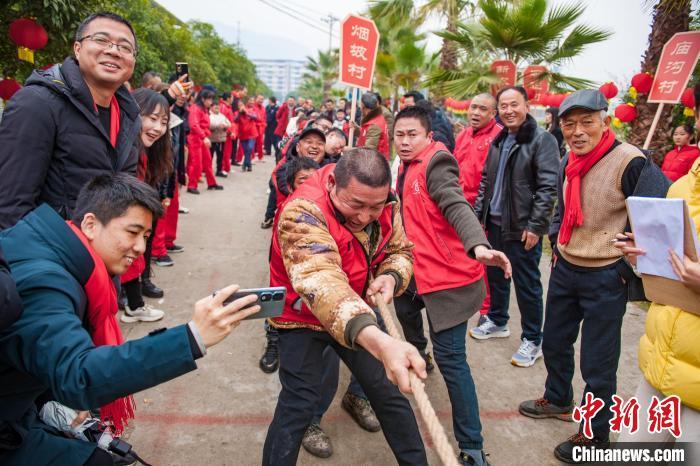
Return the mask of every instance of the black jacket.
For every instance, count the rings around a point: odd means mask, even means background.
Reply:
[[[503,205],[501,223],[501,233],[505,241],[520,241],[524,229],[541,236],[547,234],[556,198],[557,175],[560,161],[556,139],[548,132],[538,126],[534,118],[529,114],[517,133],[515,143],[507,155],[502,191]],[[475,212],[484,225],[488,222],[489,208],[494,191],[494,187],[501,151],[501,146],[508,133],[508,129],[504,128],[490,146],[483,172],[479,191],[474,208]]]
[[[137,104],[123,85],[116,93],[120,108],[120,129],[116,148],[112,147],[108,133],[101,124],[93,99],[74,58],[67,58],[62,65],[55,65],[47,70],[35,70],[27,80],[24,87],[9,100],[0,126],[0,230],[10,227],[26,214],[44,201],[66,218],[71,214],[80,188],[88,181],[98,175],[112,172],[123,171],[136,173],[138,153],[132,149],[139,135],[141,124]]]
[[[453,153],[455,148],[455,141],[454,134],[451,123],[449,121],[442,111],[438,109],[434,109],[431,115],[431,125],[433,132],[433,140],[441,142],[448,148],[451,153]]]

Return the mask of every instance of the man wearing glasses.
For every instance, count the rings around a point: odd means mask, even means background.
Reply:
[[[116,172],[136,172],[138,151],[133,150],[140,131],[139,110],[124,84],[133,74],[138,48],[133,28],[127,20],[113,13],[99,13],[88,16],[78,27],[73,48],[73,56],[47,70],[35,70],[22,87],[7,104],[0,127],[0,230],[10,227],[35,207],[46,202],[65,218],[71,215],[79,189],[89,180],[98,175]]]

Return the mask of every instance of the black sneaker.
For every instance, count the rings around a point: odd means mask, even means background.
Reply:
[[[153,284],[150,279],[143,279],[141,283],[141,289],[142,295],[149,298],[158,299],[164,297],[164,291],[160,288]]]
[[[261,223],[260,228],[263,229],[268,229],[272,227],[274,220],[275,219],[269,218],[271,219],[266,219]]]
[[[174,244],[171,246],[166,248],[169,253],[179,253],[183,252],[185,248],[182,246],[175,244]]]
[[[227,178],[228,175],[226,173],[220,172],[216,172],[215,176],[225,178]]]
[[[268,341],[266,345],[265,351],[259,362],[259,365],[262,371],[266,373],[273,373],[278,369],[279,365],[279,356],[278,343],[275,341]]]
[[[565,421],[572,422],[573,404],[568,406],[563,407],[555,405],[545,398],[544,397],[534,400],[529,400],[522,402],[519,406],[519,411],[522,415],[536,419],[551,418],[559,419]]]
[[[207,187],[207,190],[223,190],[224,188],[223,186],[216,184]]]
[[[561,461],[570,464],[576,464],[581,462],[574,461],[573,456],[573,447],[578,446],[593,447],[601,450],[609,448],[610,444],[609,440],[602,440],[594,438],[593,439],[589,439],[580,433],[575,434],[565,441],[559,444],[554,450],[554,456]]]
[[[174,261],[166,254],[162,256],[156,256],[152,257],[152,261],[157,265],[162,267],[166,267],[174,265]]]
[[[198,189],[194,188],[188,188],[187,191],[188,193],[198,195],[200,194],[200,191]]]
[[[234,161],[231,162],[232,166],[241,166],[241,163]]]
[[[486,458],[486,454],[482,451],[477,451],[481,456],[480,460],[476,458],[469,452],[461,451],[458,457],[458,462],[460,466],[474,466],[479,465],[490,466],[490,464]]]
[[[426,371],[431,373],[434,369],[433,359],[431,354],[427,352],[420,352],[421,355],[425,362],[426,366]]]

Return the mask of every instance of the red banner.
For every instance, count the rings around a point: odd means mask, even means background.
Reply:
[[[513,61],[507,60],[497,60],[492,63],[490,69],[500,78],[500,83],[491,86],[492,92],[495,95],[501,88],[515,85],[517,76],[516,69],[516,65]]]
[[[647,101],[658,103],[677,103],[683,94],[700,55],[700,31],[678,32],[664,45],[649,96]]]
[[[540,65],[530,65],[523,71],[523,84],[526,89],[532,89],[535,93],[533,97],[529,99],[531,104],[539,104],[542,96],[549,91],[549,80],[542,78],[542,74],[547,72],[547,67]]]
[[[339,62],[340,66],[339,81],[343,84],[368,90],[372,87],[372,82],[378,45],[379,33],[373,21],[369,19],[354,15],[348,15],[341,24],[340,58]]]

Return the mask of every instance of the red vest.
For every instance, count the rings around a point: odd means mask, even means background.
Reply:
[[[288,198],[288,202],[298,198],[304,198],[314,203],[322,212],[331,235],[334,239],[341,257],[342,269],[347,276],[351,288],[364,299],[370,275],[386,257],[385,250],[388,241],[392,234],[394,203],[387,203],[378,220],[381,230],[381,241],[374,256],[368,260],[363,247],[356,238],[337,218],[326,187],[329,176],[336,164],[331,164],[322,168],[315,173]],[[318,326],[322,325],[307,306],[302,302],[292,286],[283,263],[276,227],[273,234],[270,268],[270,286],[284,286],[287,290],[286,300],[283,314],[274,320],[278,322],[296,322]]]
[[[389,157],[389,150],[388,129],[386,121],[381,113],[379,114],[362,125],[360,130],[360,134],[357,143],[357,147],[363,147],[366,143],[366,135],[367,131],[371,125],[376,125],[380,127],[381,133],[378,143],[377,150],[386,157],[388,161]]]
[[[405,171],[402,195],[402,209],[404,226],[408,239],[414,243],[414,275],[418,292],[422,294],[469,285],[482,278],[484,271],[483,265],[468,256],[456,231],[444,217],[438,206],[428,194],[426,172],[430,161],[438,151],[448,151],[444,144],[433,141],[421,154],[408,165],[402,162],[399,169],[399,179]]]
[[[465,194],[467,201],[473,205],[476,199],[482,176],[482,172],[491,142],[498,136],[503,127],[497,123],[494,118],[485,127],[481,129],[475,134],[472,127],[467,127],[460,132],[456,139],[454,155],[458,162],[460,171],[460,183]]]
[[[664,174],[673,182],[677,180],[688,173],[694,162],[700,155],[700,151],[697,146],[686,145],[680,148],[675,148],[667,153],[665,157],[661,168]]]

